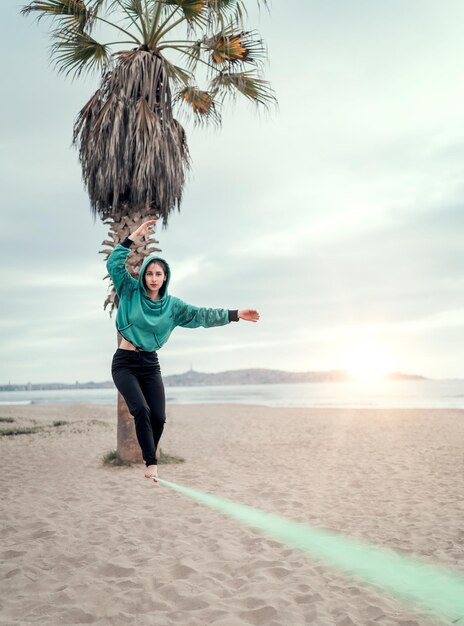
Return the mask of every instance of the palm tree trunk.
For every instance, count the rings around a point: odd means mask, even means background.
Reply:
[[[141,451],[136,436],[134,420],[122,395],[118,391],[117,412],[117,453],[122,460],[138,463],[143,461]],[[121,208],[126,213],[106,218],[103,222],[110,225],[108,239],[103,241],[104,249],[99,252],[106,255],[105,262],[116,245],[124,240],[126,236],[137,229],[143,223],[154,216],[136,212],[129,215],[128,206]],[[126,263],[126,267],[133,277],[138,279],[138,273],[145,256],[150,253],[161,251],[156,245],[158,241],[152,237],[144,241],[140,241],[133,244],[131,254]],[[112,284],[111,289],[104,304],[104,310],[110,304],[110,315],[120,302]],[[122,339],[121,335],[117,331],[117,347],[121,344]],[[108,274],[105,278],[109,278]]]

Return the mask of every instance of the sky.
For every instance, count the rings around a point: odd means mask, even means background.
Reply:
[[[462,36],[464,6],[461,1],[403,0],[274,1],[269,12],[250,9],[248,26],[259,30],[268,47],[269,61],[264,71],[274,88],[280,105],[266,114],[240,101],[224,110],[222,130],[198,129],[184,121],[193,163],[180,212],[173,215],[166,230],[158,229],[157,238],[173,272],[169,292],[196,306],[258,309],[262,319],[256,324],[244,322],[211,329],[177,329],[158,355],[165,376],[193,369],[208,372],[247,368],[268,368],[295,371],[346,369],[355,372],[400,371],[435,378],[464,378],[464,256],[462,248],[464,176],[464,43]],[[0,383],[110,381],[111,358],[117,346],[115,319],[102,309],[108,287],[101,242],[106,238],[106,226],[92,217],[76,151],[71,145],[74,118],[98,86],[98,76],[74,81],[57,74],[50,62],[47,23],[19,16],[20,2],[9,2],[2,11],[1,173],[1,346]]]

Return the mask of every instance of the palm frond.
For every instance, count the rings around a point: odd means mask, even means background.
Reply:
[[[184,46],[178,50],[182,55],[186,57],[186,65],[191,72],[195,72],[199,61],[201,60],[202,50],[202,40],[196,40],[190,45]]]
[[[119,3],[121,7],[122,7],[136,17],[143,17],[144,11],[144,6],[141,0],[125,0]]]
[[[233,25],[239,27],[243,25],[246,14],[246,9],[243,2],[239,0],[207,0],[209,24],[216,28],[222,30],[228,25]]]
[[[168,60],[164,58],[167,74],[174,84],[187,86],[191,81],[194,75],[189,71],[168,61]]]
[[[266,56],[266,49],[262,39],[257,38],[257,31],[244,31],[238,32],[229,27],[226,31],[221,32],[210,38],[204,38],[203,42],[206,48],[211,54],[211,61],[216,65],[244,63],[254,63],[261,62]]]
[[[243,27],[247,13],[245,2],[242,0],[207,0],[208,12],[208,19],[210,24],[215,26],[221,30],[227,28],[227,26],[232,25],[238,28]],[[258,7],[262,5],[268,9],[269,0],[256,0]]]
[[[207,24],[207,0],[164,0],[165,5],[175,6],[180,8],[185,19],[190,28],[197,27],[205,27]]]
[[[96,69],[101,71],[108,65],[111,57],[107,45],[98,42],[88,34],[72,29],[62,29],[54,32],[55,42],[51,47],[52,58],[59,73],[72,74],[75,79],[83,73],[87,73]]]
[[[21,14],[26,15],[37,12],[37,22],[45,17],[58,18],[71,27],[77,27],[82,31],[85,27],[92,16],[92,12],[87,10],[85,3],[81,0],[34,0],[21,9]]]
[[[144,13],[144,7],[141,0],[125,0],[125,1],[118,3],[121,8],[126,14],[128,18],[132,24],[136,24],[139,29],[142,33],[146,34],[148,30]]]
[[[259,78],[255,74],[253,70],[240,72],[220,72],[216,77],[212,79],[210,87],[213,93],[217,94],[222,93],[223,98],[228,94],[234,97],[240,93],[253,102],[268,107],[276,102],[276,98],[269,82]]]
[[[99,12],[103,10],[109,13],[115,10],[123,4],[125,0],[88,0],[89,7],[93,10]]]
[[[195,125],[204,125],[211,123],[219,127],[221,123],[221,117],[219,111],[219,104],[215,102],[212,94],[193,86],[187,86],[178,92],[173,99],[175,103],[181,103],[185,105],[183,110],[187,117],[192,114]]]

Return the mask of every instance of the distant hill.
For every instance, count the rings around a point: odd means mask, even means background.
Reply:
[[[355,380],[348,372],[341,370],[298,372],[291,372],[280,370],[254,368],[250,369],[231,370],[217,373],[206,373],[198,372],[192,369],[182,374],[165,376],[163,379],[166,386],[234,385],[265,384],[305,383],[336,382]],[[92,389],[114,388],[113,382],[109,381],[97,383],[92,381],[83,383],[77,382],[73,384],[67,383],[33,383],[0,385],[0,391],[54,390],[73,389]],[[385,379],[396,380],[428,380],[422,376],[395,372],[388,375]]]
[[[384,378],[391,380],[428,380],[427,378],[419,375],[409,374],[404,374],[400,372],[394,372],[389,374]]]
[[[182,374],[176,375],[164,376],[164,383],[169,386],[224,385],[270,384],[276,384],[310,382],[334,382],[344,380],[349,380],[347,373],[342,371],[314,372],[290,372],[281,370],[263,369],[258,369],[248,369],[232,370],[214,373],[205,373],[192,370],[186,372]]]
[[[202,373],[192,369],[182,374],[162,377],[167,386],[189,386],[212,385],[232,385],[265,384],[304,383],[336,382],[356,380],[348,372],[341,370],[297,372],[267,369],[247,369],[233,370],[215,373]],[[393,380],[426,380],[424,376],[404,374],[396,371],[385,378]]]

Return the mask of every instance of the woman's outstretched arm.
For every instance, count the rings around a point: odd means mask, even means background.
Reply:
[[[230,322],[237,322],[241,319],[254,322],[258,321],[259,317],[258,311],[252,309],[242,310],[231,310],[219,308],[213,308],[197,307],[186,303],[178,298],[173,298],[174,302],[175,320],[177,325],[182,327],[189,328],[205,327],[206,328],[225,325]]]

